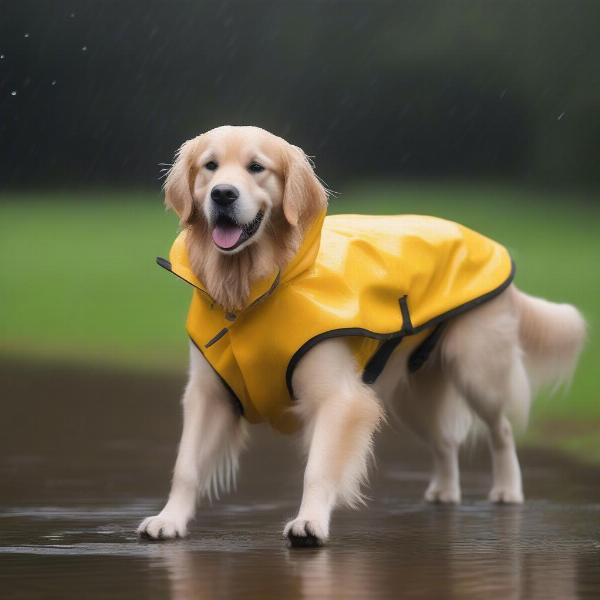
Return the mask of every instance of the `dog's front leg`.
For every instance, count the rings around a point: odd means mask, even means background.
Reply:
[[[328,539],[331,510],[340,502],[353,507],[362,502],[360,486],[365,481],[371,452],[373,435],[383,417],[383,411],[373,391],[362,383],[351,355],[343,342],[338,340],[322,343],[310,352],[300,363],[294,377],[294,387],[299,405],[298,410],[305,425],[305,437],[308,448],[308,458],[304,478],[303,496],[298,516],[285,525],[284,534],[294,546],[320,546]]]
[[[228,393],[197,349],[191,345],[191,362],[190,377],[182,400],[184,423],[169,498],[165,506],[159,514],[145,519],[138,528],[138,535],[152,539],[168,539],[186,536],[188,523],[194,517],[198,496],[218,494],[218,483],[228,488],[235,476],[238,455],[244,443],[245,430],[239,416],[235,414]]]

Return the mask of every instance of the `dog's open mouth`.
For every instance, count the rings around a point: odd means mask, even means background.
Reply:
[[[240,225],[231,217],[224,215],[218,216],[212,230],[212,237],[213,241],[220,249],[229,251],[233,250],[250,238],[257,232],[264,216],[264,213],[261,209],[256,215],[253,220],[244,225]]]

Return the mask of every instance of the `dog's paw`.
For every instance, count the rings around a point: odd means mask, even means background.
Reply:
[[[461,501],[461,493],[459,488],[451,486],[445,487],[440,486],[436,483],[432,482],[427,489],[424,496],[425,502],[440,504],[459,504]]]
[[[187,528],[185,524],[177,521],[177,519],[161,514],[146,518],[139,526],[136,533],[142,538],[153,540],[166,540],[185,537],[187,534]]]
[[[289,540],[291,546],[300,548],[305,547],[319,547],[324,545],[328,537],[328,533],[327,528],[321,525],[317,520],[313,520],[300,518],[296,518],[285,525],[283,536]]]
[[[489,498],[490,502],[498,504],[522,504],[524,500],[523,492],[517,487],[514,488],[506,486],[494,486],[489,493]]]

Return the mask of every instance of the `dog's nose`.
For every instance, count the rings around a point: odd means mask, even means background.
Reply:
[[[211,199],[217,204],[221,206],[227,206],[231,204],[239,198],[239,192],[237,188],[231,185],[226,184],[222,184],[216,186],[212,188],[211,193]]]

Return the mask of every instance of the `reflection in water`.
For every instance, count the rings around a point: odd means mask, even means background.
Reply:
[[[345,537],[345,546],[340,542],[322,549],[300,550],[269,548],[239,552],[233,546],[227,554],[197,551],[184,543],[162,545],[153,566],[167,569],[171,595],[174,600],[250,597],[263,598],[384,598],[405,595],[436,598],[465,598],[540,599],[577,597],[577,556],[587,555],[579,542],[556,536],[560,529],[562,510],[551,507],[544,517],[536,516],[536,511],[513,507],[495,509],[483,505],[464,509],[424,509],[406,517],[400,522],[380,514],[375,527],[382,527],[376,540],[364,530]],[[541,526],[547,518],[559,526],[532,532],[529,520]]]

